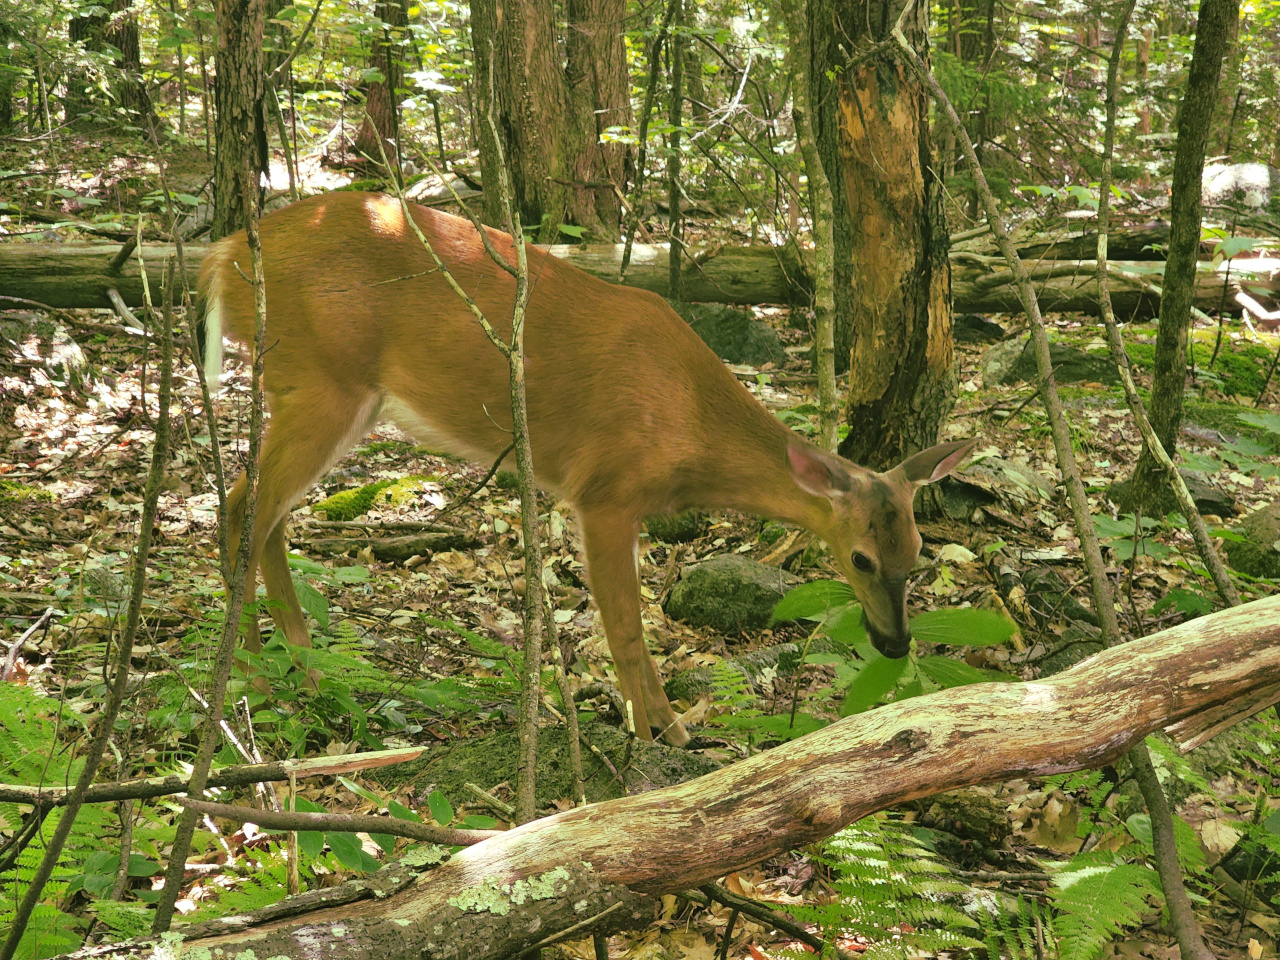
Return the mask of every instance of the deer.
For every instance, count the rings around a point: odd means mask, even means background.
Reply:
[[[941,442],[880,473],[815,447],[768,411],[660,295],[603,281],[549,254],[530,248],[525,340],[528,419],[537,483],[575,508],[585,557],[588,585],[600,615],[620,690],[637,737],[683,746],[691,739],[666,696],[643,632],[638,537],[644,517],[690,510],[734,510],[804,527],[823,540],[862,606],[864,626],[874,647],[890,659],[908,654],[907,579],[923,546],[912,509],[915,492],[952,472],[977,441]],[[310,647],[308,628],[289,571],[284,524],[294,504],[380,420],[391,420],[430,449],[488,463],[510,448],[511,414],[507,361],[489,341],[469,308],[449,286],[405,217],[407,209],[448,269],[501,335],[509,338],[516,280],[492,261],[473,222],[375,193],[338,192],[305,199],[263,217],[260,227],[267,310],[263,384],[270,417],[260,456],[257,513],[245,576],[250,597],[260,568],[276,627],[294,647]],[[252,344],[255,312],[246,236],[243,230],[213,243],[200,268],[199,290],[210,384],[217,384],[224,337]],[[241,538],[247,490],[243,474],[227,498],[227,540],[233,555]],[[486,227],[490,245],[514,263],[512,237]],[[251,617],[242,643],[251,653],[262,649],[257,625]]]

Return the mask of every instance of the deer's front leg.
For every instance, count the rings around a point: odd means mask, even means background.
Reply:
[[[638,522],[618,512],[597,510],[580,512],[590,587],[601,613],[607,638],[624,700],[629,704],[637,736],[651,740],[655,730],[674,746],[682,746],[690,740],[663,691],[656,666],[646,647],[642,624],[638,556]]]

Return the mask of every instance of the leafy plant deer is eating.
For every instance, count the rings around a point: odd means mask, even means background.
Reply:
[[[547,254],[530,250],[526,348],[528,415],[538,481],[575,505],[580,521],[590,584],[637,733],[681,745],[689,738],[666,697],[644,640],[637,550],[640,521],[646,516],[692,509],[732,509],[801,525],[825,540],[863,606],[868,633],[875,647],[890,658],[907,655],[910,639],[905,603],[906,579],[921,549],[911,504],[916,488],[947,475],[971,449],[971,440],[939,444],[880,474],[822,451],[793,433],[758,402],[663,299],[652,293],[611,285]],[[342,191],[301,201],[261,220],[267,311],[265,387],[272,416],[261,459],[258,510],[247,574],[251,585],[261,565],[276,625],[293,645],[310,646],[306,623],[289,574],[283,524],[293,504],[383,416],[435,449],[490,461],[509,446],[510,402],[507,365],[431,261],[395,198]],[[416,206],[412,216],[455,277],[503,337],[508,333],[516,280],[492,262],[471,222]],[[212,382],[220,368],[222,334],[246,343],[253,337],[253,292],[235,266],[250,261],[242,231],[215,243],[202,266],[200,281]],[[229,499],[229,542],[233,552],[239,540],[247,490],[242,476]],[[508,259],[513,258],[511,237],[490,229],[489,242]],[[245,646],[257,651],[261,641],[251,625]]]

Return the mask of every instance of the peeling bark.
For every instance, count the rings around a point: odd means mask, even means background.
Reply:
[[[252,948],[256,956],[446,960],[498,960],[572,931],[574,937],[644,925],[654,917],[654,895],[679,891],[831,834],[878,809],[946,790],[1021,776],[1042,776],[1111,764],[1150,732],[1164,728],[1186,749],[1280,698],[1280,596],[1218,613],[1106,651],[1045,681],[960,687],[894,704],[837,722],[820,731],[682,785],[573,810],[532,822],[462,851],[413,880],[369,890],[370,899],[252,926],[249,917],[233,918],[194,932],[185,945],[234,956]],[[147,948],[123,945],[79,956],[146,955]]]

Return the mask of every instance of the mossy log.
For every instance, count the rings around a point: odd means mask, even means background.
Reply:
[[[659,910],[655,895],[679,891],[826,836],[879,809],[946,790],[1022,776],[1042,776],[1111,764],[1150,732],[1163,729],[1186,749],[1280,698],[1280,596],[1207,616],[1101,653],[1047,681],[958,687],[847,718],[783,746],[677,786],[576,809],[538,820],[463,850],[406,882],[380,885],[361,901],[262,922],[241,915],[191,933],[183,948],[220,956],[299,957],[459,960],[497,960],[552,941],[648,924]],[[151,954],[151,948],[137,945],[92,948],[95,957]]]

